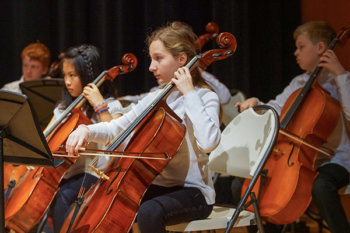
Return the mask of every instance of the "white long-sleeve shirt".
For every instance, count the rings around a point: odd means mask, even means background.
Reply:
[[[219,112],[220,106],[218,96],[213,92],[205,88],[201,89],[196,87],[195,90],[188,93],[182,96],[178,90],[174,90],[168,97],[166,102],[173,111],[182,119],[182,123],[186,126],[186,133],[183,141],[179,149],[173,158],[158,176],[154,179],[153,184],[168,187],[176,186],[195,187],[199,189],[203,194],[208,204],[213,204],[215,201],[215,193],[209,169],[207,165],[208,161],[208,157],[207,153],[215,149],[219,142],[221,136],[219,120]],[[103,122],[93,125],[89,125],[89,141],[93,141],[101,143],[108,144],[118,135],[128,127],[144,110],[155,98],[163,90],[158,90],[150,93],[143,99],[130,111],[121,117],[110,122]]]
[[[24,82],[24,78],[22,75],[21,78],[18,80],[5,84],[1,89],[3,90],[14,91],[12,92],[22,93],[22,92],[19,85],[20,83]]]
[[[346,126],[347,122],[350,122],[350,73],[348,72],[342,75],[335,76],[323,70],[323,71],[318,79],[319,84],[326,90],[330,93],[331,96],[339,101],[342,108],[341,115],[339,119],[338,123],[336,127],[333,131],[327,142],[324,146],[333,150],[335,154],[328,163],[335,163],[340,165],[347,169],[350,173],[350,145],[349,132],[347,132]],[[276,99],[270,100],[267,104],[275,108],[279,114],[280,114],[283,107],[287,99],[292,93],[298,89],[302,88],[310,77],[309,75],[304,73],[294,78],[290,83],[283,91],[282,93],[276,96]]]
[[[212,74],[208,72],[204,71],[201,74],[202,77],[209,86],[215,91],[219,98],[220,104],[224,104],[229,102],[231,97],[231,94],[229,89],[222,83]],[[123,97],[124,100],[127,100],[136,103],[143,98],[148,95],[148,91],[147,93],[143,93],[138,95],[128,95]],[[155,91],[164,87],[164,85],[160,85],[154,87],[150,89],[150,93],[151,92]]]

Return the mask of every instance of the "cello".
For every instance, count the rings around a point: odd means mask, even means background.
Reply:
[[[165,152],[169,157],[169,159],[158,160],[150,159],[139,159],[121,158],[117,163],[113,163],[106,171],[107,180],[101,178],[96,183],[84,196],[85,198],[83,204],[79,210],[72,210],[61,229],[61,232],[128,232],[134,221],[144,193],[155,178],[169,162],[171,158],[175,155],[182,141],[185,134],[185,127],[180,121],[179,117],[168,107],[165,101],[174,86],[174,83],[168,83],[157,96],[136,119],[130,126],[125,129],[111,145],[107,150],[121,150],[121,153],[127,153],[135,151],[142,157],[144,152],[155,153]],[[227,49],[217,49],[194,57],[186,66],[190,68],[202,58],[206,57],[206,61],[210,60],[205,56],[211,57],[211,62],[227,58],[232,55],[236,48],[236,42],[234,36],[228,33],[222,33],[216,40]]]
[[[267,172],[263,177],[263,182],[259,182],[253,188],[253,192],[258,193],[259,197],[259,212],[266,221],[277,224],[287,224],[293,222],[303,214],[308,207],[312,199],[311,192],[314,180],[318,174],[314,168],[314,163],[319,152],[329,156],[332,154],[319,148],[326,142],[336,126],[340,116],[341,107],[338,101],[330,96],[318,83],[316,79],[322,70],[322,67],[317,66],[302,89],[297,90],[290,95],[282,109],[281,114],[281,127],[274,150],[271,154],[264,167]],[[328,45],[328,49],[334,49],[337,42],[342,40],[349,32],[345,29],[336,36]],[[242,190],[242,196],[249,185],[250,180],[245,180]],[[252,211],[251,207],[247,208]]]
[[[29,172],[26,176],[16,187],[14,191],[10,196],[5,205],[5,227],[16,232],[27,232],[37,224],[46,212],[59,189],[59,184],[71,165],[74,164],[77,158],[64,158],[63,162],[54,168],[49,168],[39,167]],[[52,152],[59,150],[72,130],[82,123],[87,124],[92,123],[82,112],[81,107],[85,101],[84,95],[80,94],[57,119],[54,123],[50,125],[45,129],[44,134],[48,142],[49,147]],[[137,65],[137,59],[133,54],[127,53],[122,58],[123,65],[113,67],[107,71],[103,71],[93,82],[96,86],[100,86],[104,81],[108,80],[113,81],[119,74],[123,74],[133,71]]]
[[[201,50],[206,43],[213,39],[217,37],[219,33],[219,29],[218,25],[214,22],[210,22],[206,25],[205,29],[207,33],[203,34],[200,36],[199,36],[197,41],[199,50]]]

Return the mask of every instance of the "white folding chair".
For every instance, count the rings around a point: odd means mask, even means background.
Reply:
[[[167,231],[181,232],[185,232],[209,230],[226,229],[227,233],[234,227],[248,226],[254,223],[260,224],[259,231],[263,232],[260,216],[256,216],[252,213],[244,210],[244,205],[268,157],[271,152],[277,138],[279,127],[279,117],[275,110],[267,106],[256,106],[254,110],[266,110],[262,115],[251,109],[249,109],[238,115],[228,124],[222,133],[221,141],[217,148],[210,154],[209,161],[209,166],[212,171],[222,174],[244,177],[252,179],[246,191],[238,205],[237,209],[215,206],[212,212],[208,218],[201,220],[197,220],[166,227]]]
[[[222,109],[222,128],[225,128],[239,113],[238,109],[234,107],[234,104],[238,102],[243,102],[245,99],[245,95],[240,90],[236,89],[231,89],[230,91],[232,96],[231,97],[229,102],[225,104],[221,105]],[[217,173],[214,173],[213,176],[213,180],[214,184],[216,183],[220,176],[222,178],[224,177],[228,177],[228,175],[221,174]]]

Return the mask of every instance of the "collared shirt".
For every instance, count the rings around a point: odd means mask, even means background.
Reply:
[[[176,186],[195,187],[201,191],[209,205],[215,203],[215,193],[211,176],[208,166],[208,153],[215,149],[219,142],[221,137],[219,118],[219,112],[220,106],[218,96],[212,91],[206,88],[197,88],[196,86],[195,90],[182,95],[178,90],[174,90],[168,97],[166,101],[169,107],[182,119],[182,123],[186,126],[186,133],[183,142],[174,157],[155,179],[152,184],[168,187]],[[143,99],[130,111],[121,117],[110,122],[103,122],[88,126],[89,130],[89,141],[94,141],[102,144],[109,143],[118,135],[122,132],[137,118],[162,90],[152,92]]]
[[[330,160],[331,161],[324,163],[335,163],[340,165],[347,169],[350,173],[350,144],[349,133],[346,128],[346,124],[350,121],[350,72],[337,76],[335,76],[323,70],[318,78],[319,84],[326,90],[327,90],[332,97],[339,101],[342,109],[340,118],[335,129],[334,129],[327,142],[324,146],[333,150],[335,154]],[[304,73],[294,78],[281,94],[277,95],[275,100],[270,100],[267,104],[275,108],[280,115],[280,113],[286,101],[291,94],[298,89],[302,88],[310,77],[308,74]],[[259,104],[263,104],[261,101]]]
[[[22,76],[19,80],[8,83],[4,85],[1,89],[3,90],[14,91],[12,92],[22,93],[22,92],[19,86],[20,83],[24,82],[24,77]]]

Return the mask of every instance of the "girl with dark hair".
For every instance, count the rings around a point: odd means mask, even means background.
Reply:
[[[54,110],[54,116],[51,122],[54,122],[59,116],[79,95],[83,94],[87,100],[82,107],[83,111],[92,122],[95,123],[104,121],[107,122],[121,115],[123,110],[120,102],[114,98],[113,94],[112,85],[101,85],[101,92],[93,82],[96,77],[102,72],[102,65],[100,55],[96,47],[89,45],[80,45],[82,46],[73,47],[64,52],[61,63],[62,72],[64,77],[65,86],[62,97],[62,100]],[[54,228],[54,232],[59,232],[70,206],[77,198],[80,188],[84,187],[86,191],[98,178],[97,174],[87,166],[92,162],[93,158],[89,157],[80,157],[69,169],[65,175],[60,185],[60,189],[56,195],[51,207]],[[96,169],[104,170],[108,164],[109,159],[101,156],[95,164]],[[97,145],[89,144],[89,148],[93,147],[97,148]]]

